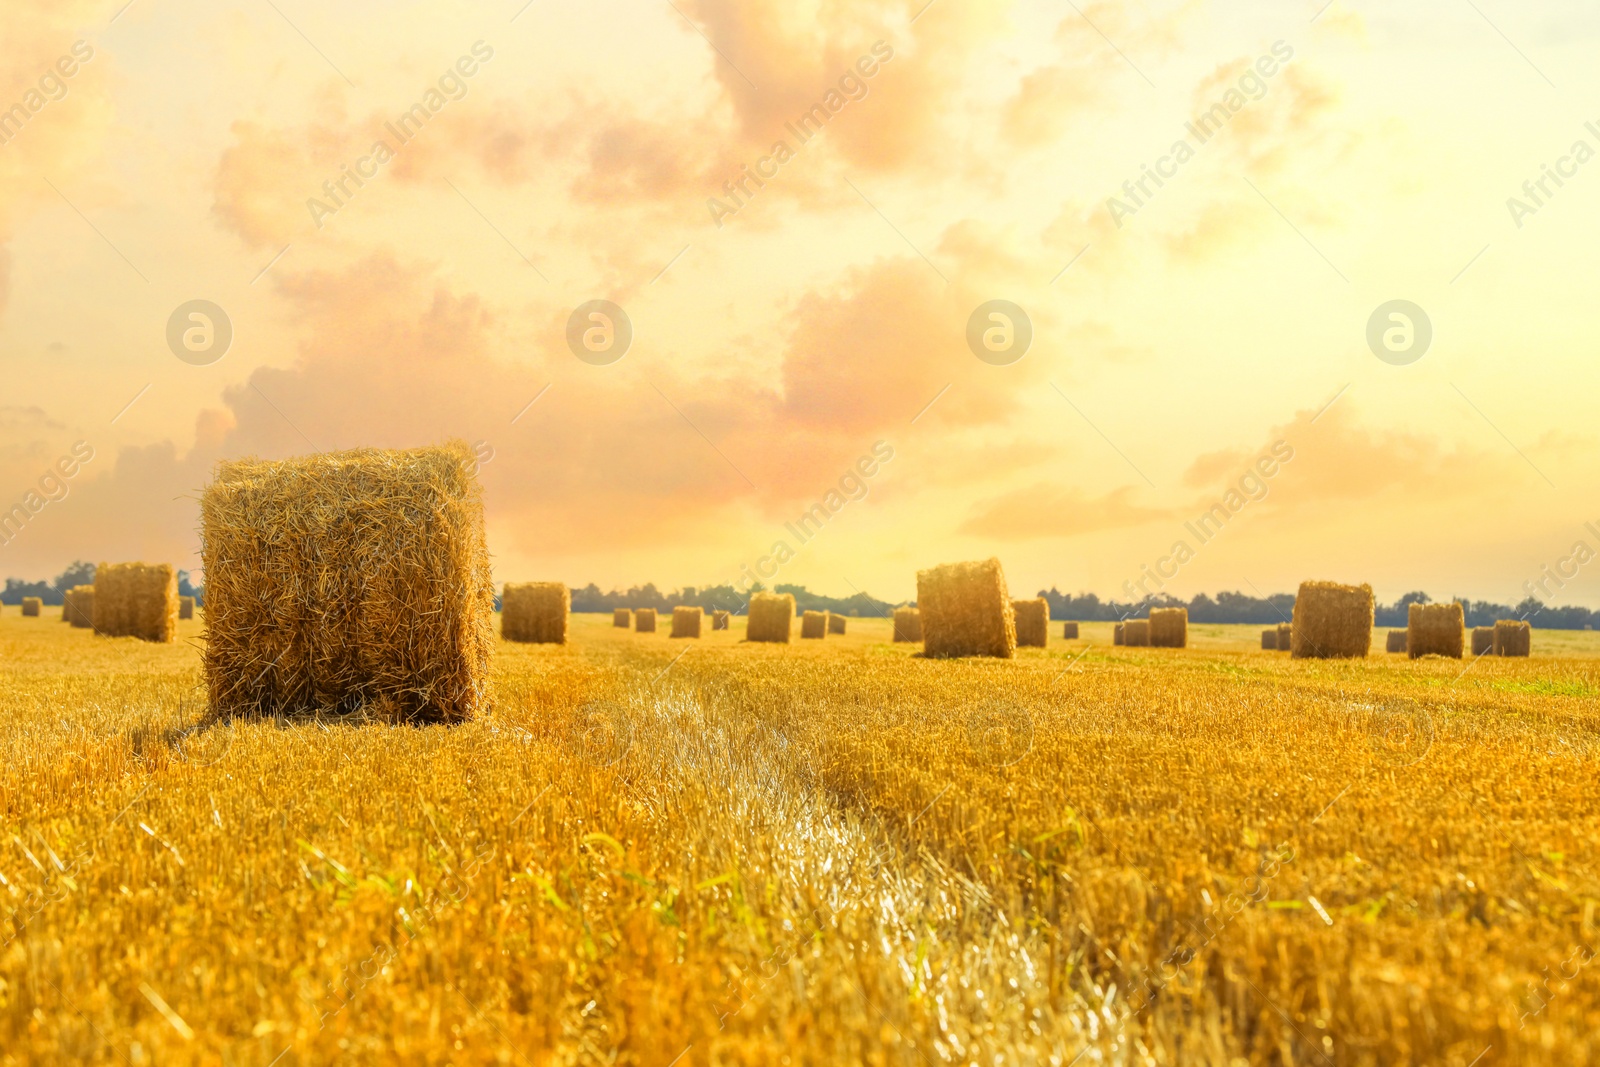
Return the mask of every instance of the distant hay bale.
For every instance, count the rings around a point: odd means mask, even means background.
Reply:
[[[763,592],[754,595],[749,602],[747,621],[747,640],[753,642],[789,643],[795,611],[794,595]]]
[[[1123,623],[1124,645],[1131,647],[1148,647],[1150,643],[1150,635],[1151,629],[1149,619],[1142,620],[1128,620]]]
[[[1292,624],[1285,623],[1277,625],[1277,646],[1279,651],[1292,651]]]
[[[657,628],[657,611],[652,608],[643,608],[634,610],[635,632],[642,633],[655,633]]]
[[[1310,581],[1301,583],[1294,607],[1290,635],[1290,649],[1293,658],[1360,658],[1369,655],[1375,613],[1375,603],[1370,585],[1355,586],[1323,581]]]
[[[1495,627],[1475,627],[1472,632],[1471,653],[1474,657],[1493,654],[1494,644]]]
[[[673,610],[670,638],[700,638],[704,613],[699,606],[677,606]]]
[[[920,610],[906,605],[895,609],[893,615],[893,642],[920,642],[923,638]]]
[[[827,612],[811,611],[805,611],[802,616],[801,639],[825,639],[829,629]]]
[[[1152,608],[1149,617],[1149,642],[1152,647],[1173,648],[1187,648],[1188,613],[1186,607],[1167,607],[1165,608]]]
[[[1387,635],[1387,643],[1386,652],[1391,653],[1402,654],[1407,652],[1407,630],[1390,630]]]
[[[1407,648],[1409,657],[1414,659],[1429,655],[1460,659],[1464,653],[1464,612],[1461,603],[1453,601],[1445,604],[1410,604],[1408,613]]]
[[[1126,626],[1124,622],[1119,622],[1114,625],[1113,636],[1113,646],[1122,646],[1126,644]]]
[[[24,597],[21,602],[21,615],[24,617],[41,617],[43,602],[41,597]]]
[[[1079,639],[1079,623],[1075,622],[1065,622],[1063,625],[1063,640],[1074,640]]]
[[[549,643],[564,644],[567,638],[570,603],[570,588],[563,582],[506,583],[502,597],[502,638],[507,641],[523,643]]]
[[[1261,648],[1264,650],[1277,650],[1278,644],[1277,627],[1262,630],[1261,641]]]
[[[193,619],[196,605],[194,596],[180,596],[179,601],[179,620]]]
[[[1531,625],[1525,620],[1498,620],[1494,628],[1493,652],[1497,656],[1528,657],[1531,653]]]
[[[630,610],[626,608],[616,608],[613,613],[613,627],[618,628],[630,629],[632,625],[632,614]]]
[[[73,588],[65,594],[63,608],[63,621],[67,622],[74,628],[93,628],[93,611],[94,589],[93,585],[81,585]]]
[[[731,619],[730,612],[725,610],[713,611],[712,618],[712,631],[725,630],[729,630],[731,626]]]
[[[151,642],[166,643],[175,641],[178,606],[176,570],[171,564],[151,565],[139,563],[103,564],[96,568],[93,626],[98,634],[109,637],[134,637]]]
[[[1049,609],[1048,601],[1043,598],[1012,600],[1012,609],[1015,622],[1016,642],[1018,647],[1047,647],[1048,635]]]
[[[828,612],[828,630],[830,634],[845,634],[847,625],[845,616],[837,613]]]
[[[943,565],[918,572],[918,602],[924,634],[924,654],[933,657],[972,656],[1014,657],[1017,642],[1014,616],[1002,568],[997,558],[984,561]]]
[[[226,717],[362,712],[387,721],[465,722],[487,708],[490,660],[495,646],[494,597],[481,494],[470,448],[458,442],[443,446],[405,450],[360,449],[271,462],[253,459],[222,463],[201,499],[202,549],[207,604],[205,668],[213,716]]]

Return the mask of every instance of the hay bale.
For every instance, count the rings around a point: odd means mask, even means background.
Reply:
[[[193,619],[196,605],[194,596],[180,596],[179,601],[179,619],[184,620]]]
[[[506,583],[502,597],[502,638],[507,641],[523,643],[553,643],[562,644],[566,642],[570,609],[570,590],[564,582]]]
[[[635,625],[635,632],[642,633],[655,633],[657,628],[657,611],[651,607],[642,609],[635,609],[634,613]]]
[[[914,607],[902,606],[895,609],[893,615],[893,642],[920,642],[923,638],[920,610]]]
[[[1494,626],[1493,653],[1499,656],[1526,657],[1531,654],[1531,625],[1525,620],[1498,620]]]
[[[1049,609],[1048,601],[1043,598],[1016,600],[1011,601],[1016,635],[1017,647],[1047,647],[1048,635]]]
[[[788,643],[791,638],[792,624],[795,612],[795,601],[793,595],[762,592],[754,595],[749,602],[747,621],[747,640],[753,642]]]
[[[828,612],[806,611],[802,615],[801,639],[824,639],[828,632]]]
[[[1075,622],[1065,622],[1063,625],[1063,640],[1074,640],[1079,639],[1079,623]]]
[[[846,617],[840,614],[828,612],[828,632],[831,634],[846,634]]]
[[[613,616],[613,627],[627,629],[632,628],[632,614],[630,610],[625,608],[614,609]]]
[[[1174,648],[1187,648],[1188,609],[1184,607],[1167,607],[1165,608],[1152,608],[1149,617],[1149,637],[1151,647]]]
[[[202,551],[207,597],[205,667],[213,715],[224,717],[361,711],[392,721],[465,721],[487,707],[490,659],[495,645],[493,591],[481,496],[471,450],[459,441],[445,446],[407,450],[364,449],[269,462],[252,459],[221,464],[201,499]]]
[[[1277,628],[1273,627],[1262,631],[1261,640],[1261,648],[1264,650],[1277,650],[1278,645]]]
[[[1292,651],[1292,624],[1279,624],[1277,628],[1277,646],[1280,651]]]
[[[1119,622],[1114,625],[1113,636],[1113,646],[1122,646],[1126,644],[1126,638],[1125,623]]]
[[[1003,658],[1014,658],[1017,641],[1014,616],[1002,568],[997,558],[984,561],[944,565],[918,572],[918,602],[924,633],[924,655],[937,657],[982,655]]]
[[[41,597],[24,597],[21,602],[21,613],[23,617],[41,617],[43,602]]]
[[[1471,645],[1471,654],[1475,657],[1492,654],[1494,649],[1494,643],[1495,627],[1475,627],[1472,632]]]
[[[68,622],[72,628],[93,628],[93,611],[94,589],[93,585],[81,585],[73,588],[65,594],[63,608],[63,621]]]
[[[677,606],[673,610],[670,638],[700,638],[704,613],[701,608],[694,606]]]
[[[1407,652],[1407,630],[1390,630],[1387,635],[1386,652],[1399,654]]]
[[[1409,658],[1414,659],[1429,655],[1460,659],[1464,653],[1464,612],[1461,603],[1452,601],[1444,604],[1411,604],[1408,611],[1407,646]]]
[[[102,564],[96,569],[93,626],[99,635],[111,637],[134,637],[151,642],[168,643],[175,640],[178,609],[176,568],[169,564],[124,563],[115,565]]]
[[[725,630],[731,629],[731,619],[730,612],[725,610],[713,611],[712,618],[712,631]]]
[[[1369,654],[1375,613],[1375,603],[1370,585],[1356,586],[1324,581],[1310,581],[1301,583],[1294,606],[1290,634],[1290,648],[1293,658],[1361,658]]]
[[[1149,647],[1151,630],[1149,619],[1143,620],[1128,620],[1124,622],[1123,627],[1124,644],[1129,647]]]

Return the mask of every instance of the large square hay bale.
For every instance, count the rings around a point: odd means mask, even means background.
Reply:
[[[632,614],[629,609],[623,608],[616,608],[613,613],[613,627],[628,629],[632,627]]]
[[[63,621],[68,622],[72,628],[93,628],[93,611],[94,589],[93,585],[81,585],[72,588],[65,594],[63,608]]]
[[[1080,631],[1080,627],[1078,622],[1065,622],[1063,625],[1063,640],[1074,640],[1079,639]]]
[[[1471,654],[1475,657],[1479,657],[1493,653],[1495,629],[1492,625],[1488,627],[1476,627],[1472,630],[1471,647]]]
[[[1151,608],[1149,617],[1150,643],[1151,647],[1174,648],[1187,648],[1188,609],[1184,607]]]
[[[712,631],[725,630],[731,629],[731,616],[729,611],[723,610],[717,610],[712,613]]]
[[[920,642],[923,636],[920,610],[914,607],[902,606],[895,609],[893,615],[893,642]]]
[[[24,597],[21,602],[21,615],[24,617],[40,617],[42,613],[43,602],[41,597]]]
[[[1453,601],[1445,604],[1411,604],[1408,611],[1407,646],[1409,658],[1414,659],[1429,655],[1460,659],[1464,653],[1464,612],[1461,603]]]
[[[1143,620],[1128,620],[1123,623],[1124,645],[1131,647],[1148,647],[1150,643],[1150,624],[1149,619]]]
[[[1531,652],[1531,625],[1527,621],[1517,620],[1500,620],[1495,623],[1494,631],[1493,652],[1499,656],[1528,657]]]
[[[795,600],[792,594],[781,594],[762,592],[754,595],[749,602],[747,621],[747,640],[753,642],[765,642],[788,643],[791,637],[792,624],[795,613]]]
[[[1048,635],[1049,609],[1048,601],[1043,598],[1012,600],[1012,606],[1016,636],[1017,647],[1047,647]]]
[[[924,634],[924,654],[933,657],[972,656],[1014,657],[1017,642],[1014,616],[1002,568],[997,558],[984,561],[944,565],[918,572],[918,602]]]
[[[1290,635],[1290,648],[1293,658],[1360,658],[1369,654],[1375,613],[1375,603],[1370,585],[1355,586],[1323,581],[1310,581],[1301,583],[1293,611]]]
[[[180,596],[179,601],[179,620],[193,619],[196,605],[194,596]]]
[[[670,638],[700,638],[704,613],[699,606],[678,606],[673,609]]]
[[[634,610],[635,632],[642,633],[655,633],[657,628],[657,612],[652,607]]]
[[[828,631],[828,612],[806,611],[802,614],[801,639],[824,639]]]
[[[845,616],[837,613],[828,612],[828,632],[831,634],[845,634],[847,625]]]
[[[1391,653],[1407,653],[1407,630],[1390,630],[1387,635],[1386,652]]]
[[[563,582],[506,583],[502,597],[502,638],[507,641],[523,643],[566,643],[570,605],[570,588]]]
[[[1277,627],[1262,630],[1261,639],[1261,648],[1264,650],[1276,650],[1278,646]]]
[[[1126,626],[1125,622],[1119,622],[1114,624],[1113,635],[1113,646],[1122,646],[1126,644]]]
[[[152,642],[165,643],[175,641],[178,606],[176,570],[170,564],[150,565],[139,563],[103,564],[96,568],[93,626],[99,635],[111,637],[133,637]]]
[[[1292,651],[1292,624],[1285,623],[1277,625],[1277,646],[1280,651]]]
[[[206,672],[213,714],[225,717],[367,710],[385,720],[457,722],[470,719],[487,706],[490,660],[495,643],[492,583],[482,504],[471,449],[455,444],[409,450],[364,449],[269,462],[252,459],[221,464],[201,500],[202,554],[206,584]]]

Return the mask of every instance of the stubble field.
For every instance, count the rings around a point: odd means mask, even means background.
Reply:
[[[743,620],[694,642],[613,629],[610,617],[576,616],[567,646],[498,646],[492,714],[459,728],[303,721],[195,727],[204,713],[195,619],[171,647],[112,639],[6,611],[0,631],[0,1063],[671,1063],[1493,1065],[1600,1062],[1600,971],[1596,955],[1600,640],[1537,630],[1532,659],[1304,661],[1257,650],[1259,627],[1192,627],[1189,650],[1111,648],[1109,623],[1010,661],[924,661],[881,620],[849,620],[849,634],[783,646],[741,644]]]

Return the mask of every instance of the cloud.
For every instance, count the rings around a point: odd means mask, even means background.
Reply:
[[[976,504],[958,528],[959,533],[998,540],[1019,541],[1046,538],[1064,538],[1102,531],[1137,527],[1158,521],[1172,519],[1182,513],[1178,509],[1143,506],[1132,501],[1133,487],[1120,487],[1106,494],[1092,497],[1080,490],[1051,483],[1037,483]]]

